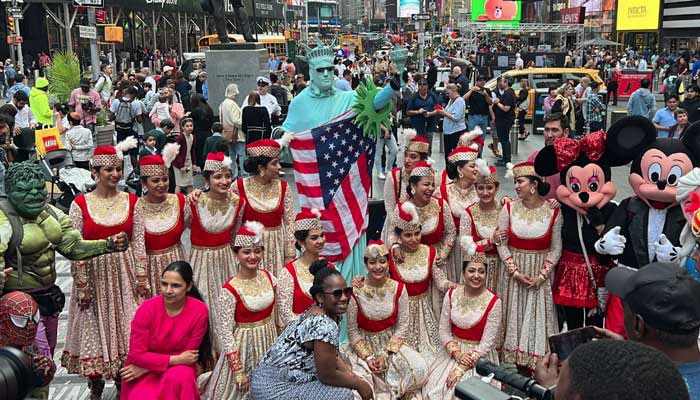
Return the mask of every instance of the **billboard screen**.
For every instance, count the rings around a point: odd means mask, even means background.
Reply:
[[[420,0],[398,0],[399,4],[398,10],[399,14],[399,18],[410,18],[414,14],[420,14],[421,9],[420,4]]]
[[[472,21],[482,21],[517,22],[521,20],[521,1],[519,0],[514,1],[510,0],[472,0],[471,5]]]
[[[630,31],[653,30],[657,30],[659,26],[660,0],[652,0],[641,2],[638,0],[618,0],[618,7],[616,23],[616,29],[619,31]]]

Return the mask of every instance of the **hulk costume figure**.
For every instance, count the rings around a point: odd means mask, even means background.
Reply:
[[[122,232],[105,240],[83,240],[81,233],[73,227],[71,219],[59,209],[47,204],[48,194],[46,190],[44,174],[40,167],[30,162],[22,162],[10,165],[5,176],[5,185],[8,195],[7,199],[0,200],[0,271],[4,270],[5,274],[0,274],[0,289],[4,293],[20,291],[30,294],[38,304],[41,316],[36,337],[36,342],[40,353],[52,357],[56,345],[57,335],[58,317],[64,305],[65,296],[56,284],[55,250],[70,260],[85,260],[105,253],[126,250],[129,241],[126,233]]]

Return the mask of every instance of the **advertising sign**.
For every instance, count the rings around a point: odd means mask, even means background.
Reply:
[[[562,24],[583,24],[585,17],[585,7],[574,7],[572,8],[567,8],[560,10],[560,16]]]
[[[472,20],[475,21],[519,22],[521,18],[521,0],[472,0],[471,7]]]
[[[659,26],[660,0],[652,0],[641,2],[638,0],[618,0],[618,7],[616,23],[616,29],[619,31],[630,31],[653,30],[657,30]]]
[[[414,14],[419,14],[421,10],[420,7],[420,0],[398,0],[399,2],[398,13],[399,11],[399,18],[410,18]]]

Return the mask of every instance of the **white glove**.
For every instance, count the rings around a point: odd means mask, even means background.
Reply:
[[[675,247],[667,238],[664,234],[661,234],[658,241],[654,244],[656,255],[657,260],[660,262],[668,262],[677,263],[679,259],[678,255],[681,247]]]
[[[613,256],[622,254],[624,250],[626,242],[626,238],[620,234],[621,226],[616,226],[605,234],[604,236],[595,243],[595,248],[598,253],[608,255],[613,255]]]

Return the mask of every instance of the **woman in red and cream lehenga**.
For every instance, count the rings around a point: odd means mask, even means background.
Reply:
[[[168,188],[169,184],[168,169],[177,152],[178,144],[170,143],[165,146],[162,157],[158,155],[149,155],[139,158],[139,166],[142,186],[146,189],[146,194],[136,202],[136,208],[144,215],[145,235],[145,243],[148,260],[148,273],[151,291],[154,295],[160,293],[160,280],[165,267],[176,261],[189,261],[181,241],[181,237],[185,229],[190,226],[192,213],[183,194],[168,194]]]
[[[71,205],[69,213],[74,225],[86,240],[104,239],[124,231],[129,237],[128,251],[105,254],[85,261],[73,262],[72,273],[74,278],[64,351],[61,360],[68,373],[88,377],[92,398],[100,398],[105,379],[119,380],[119,371],[128,353],[131,321],[141,300],[150,296],[150,287],[147,272],[143,214],[135,206],[138,199],[135,195],[116,190],[122,176],[123,166],[123,154],[135,146],[136,141],[128,139],[115,146],[101,146],[96,148],[92,160],[92,169],[96,182],[96,189],[90,193],[79,195]]]
[[[542,197],[549,191],[549,185],[535,173],[534,166],[532,162],[524,162],[511,167],[506,177],[512,176],[515,181],[515,189],[519,199],[506,204],[502,209],[499,219],[498,229],[509,231],[507,238],[498,245],[498,251],[505,266],[506,272],[501,292],[504,306],[504,341],[501,352],[501,362],[514,364],[524,370],[533,370],[537,361],[548,352],[547,340],[549,336],[558,333],[556,312],[552,297],[551,278],[552,272],[559,259],[562,247],[561,236],[562,219],[559,207],[554,207]]]

